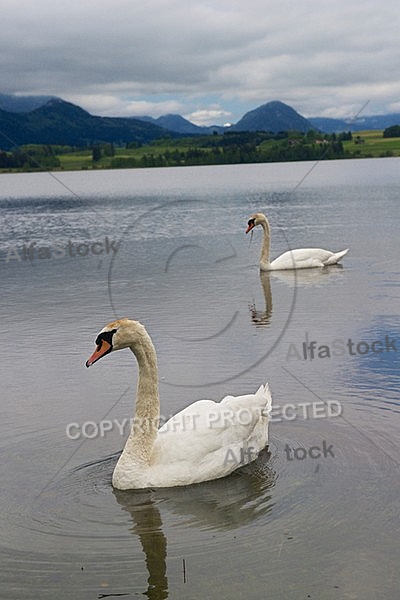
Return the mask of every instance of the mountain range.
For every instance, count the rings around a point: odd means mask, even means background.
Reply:
[[[105,142],[117,144],[136,143],[147,143],[167,135],[171,137],[179,136],[179,134],[169,131],[154,124],[131,118],[107,117],[94,116],[81,108],[75,105],[57,98],[52,98],[41,106],[29,112],[13,112],[0,110],[0,148],[6,150],[26,144],[65,145],[82,147],[101,142]]]
[[[391,114],[361,117],[357,117],[354,121],[351,122],[343,120],[328,118],[319,118],[317,117],[309,119],[315,129],[318,129],[326,133],[340,132],[345,131],[353,131],[353,132],[365,130],[380,130],[385,129],[394,125],[400,124],[400,113],[389,113]]]
[[[0,94],[0,148],[8,150],[15,146],[32,143],[41,144],[54,144],[76,146],[86,146],[101,142],[120,144],[133,143],[147,143],[165,136],[172,137],[203,134],[207,135],[229,131],[265,131],[277,133],[281,131],[294,130],[305,132],[311,129],[317,129],[326,133],[345,131],[358,131],[368,129],[384,129],[390,126],[400,124],[400,114],[394,114],[359,117],[350,123],[343,120],[316,117],[306,119],[291,107],[279,101],[272,101],[246,113],[236,124],[228,127],[217,126],[201,127],[196,125],[179,115],[165,115],[155,119],[149,116],[137,117],[106,117],[94,116],[80,107],[56,97],[44,96],[33,96],[23,97]]]
[[[200,127],[178,115],[165,115],[155,119],[151,117],[136,117],[161,126],[169,130],[189,135],[198,134],[212,134],[213,132],[222,133],[226,131],[264,131],[276,133],[281,131],[294,130],[305,132],[311,129],[316,129],[326,133],[349,131],[374,130],[381,130],[400,123],[400,113],[362,117],[358,117],[352,121],[320,117],[305,118],[291,107],[281,101],[271,101],[248,112],[235,124],[228,127],[217,126],[205,127]]]

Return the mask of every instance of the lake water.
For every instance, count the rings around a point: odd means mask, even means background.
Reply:
[[[181,599],[396,599],[399,591],[399,358],[400,344],[399,302],[400,158],[320,162],[297,188],[314,163],[302,163],[135,170],[1,175],[0,182],[1,229],[0,234],[2,353],[2,397],[0,407],[1,486],[0,491],[0,597],[9,600],[69,598],[83,600],[118,596]],[[198,399],[254,392],[265,380],[270,382],[274,406],[269,448],[254,462],[224,479],[184,488],[118,492],[111,488],[111,474],[128,432],[123,420],[133,415],[137,368],[129,351],[115,353],[88,370],[84,366],[99,330],[118,315],[143,321],[154,341],[159,359],[161,414],[166,418]],[[259,210],[268,214],[272,229],[272,258],[290,248],[316,246],[336,251],[350,247],[342,267],[262,275],[258,268],[262,231],[257,227],[252,238],[244,234],[249,215]],[[314,342],[315,356],[304,360],[303,345]]]

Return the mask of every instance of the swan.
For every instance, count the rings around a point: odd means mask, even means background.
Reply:
[[[263,228],[263,243],[260,261],[260,271],[284,270],[322,267],[336,264],[348,253],[349,249],[334,253],[330,251],[318,248],[304,248],[291,250],[286,252],[274,260],[270,264],[270,226],[267,217],[262,213],[256,213],[249,218],[246,234],[250,232],[253,228],[259,225]]]
[[[271,398],[268,384],[261,385],[256,393],[236,397],[227,396],[218,403],[210,400],[197,401],[176,414],[159,429],[160,407],[158,385],[157,357],[151,338],[142,324],[134,320],[123,318],[110,323],[101,330],[96,339],[96,349],[87,361],[85,366],[90,367],[101,358],[114,351],[130,347],[137,361],[139,370],[136,397],[136,406],[130,434],[112,475],[112,485],[119,490],[170,487],[187,485],[224,477],[244,464],[254,461],[268,443],[268,429]]]

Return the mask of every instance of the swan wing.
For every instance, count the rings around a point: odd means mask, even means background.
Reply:
[[[164,479],[170,485],[188,484],[223,477],[242,465],[253,461],[268,442],[268,424],[271,405],[271,397],[268,385],[260,387],[256,393],[242,396],[228,396],[219,402],[204,400],[196,402],[175,415],[160,428],[154,445],[150,467],[154,477]]]
[[[318,248],[301,248],[286,252],[273,261],[270,266],[270,270],[294,269],[311,268],[322,267],[335,264],[344,256],[348,253],[348,249],[336,253],[326,250]]]

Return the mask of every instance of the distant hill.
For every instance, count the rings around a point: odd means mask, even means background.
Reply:
[[[264,131],[277,133],[278,131],[297,130],[305,132],[313,128],[312,124],[298,113],[294,109],[280,101],[271,101],[253,110],[248,112],[234,125],[229,129],[233,131]]]
[[[156,124],[166,129],[186,135],[211,135],[215,132],[222,133],[227,129],[222,126],[208,126],[206,127],[198,126],[178,114],[168,114],[166,115],[155,118],[149,116],[137,117],[142,120]]]
[[[393,125],[400,125],[400,113],[392,113],[385,115],[380,115],[364,117],[357,118],[354,124],[355,126],[354,130],[356,131],[370,129],[385,129]]]
[[[309,118],[309,120],[314,127],[324,132],[329,133],[347,131],[376,130],[382,130],[394,125],[400,124],[400,114],[396,113],[390,113],[392,114],[360,117],[350,123],[347,121],[337,119],[318,117]]]
[[[0,110],[0,129],[12,142],[0,135],[0,148],[7,150],[11,149],[15,144],[20,145],[32,143],[41,144],[55,144],[77,146],[85,146],[100,142],[108,142],[118,144],[124,144],[130,142],[146,143],[167,135],[171,136],[178,135],[167,131],[157,125],[136,119],[112,117],[102,117],[94,116],[77,106],[59,99],[52,99],[44,105],[28,113],[14,113]]]
[[[155,124],[169,130],[189,135],[193,134],[197,134],[199,129],[196,125],[185,119],[181,116],[176,114],[169,114],[155,118],[149,116],[137,117],[141,120]]]
[[[313,128],[321,131],[325,133],[330,133],[347,131],[351,130],[351,126],[346,121],[338,119],[318,117],[313,118],[308,119],[311,124]]]
[[[29,112],[36,109],[45,104],[56,97],[52,96],[18,96],[7,94],[0,94],[0,109],[5,111],[18,113],[23,112]]]

